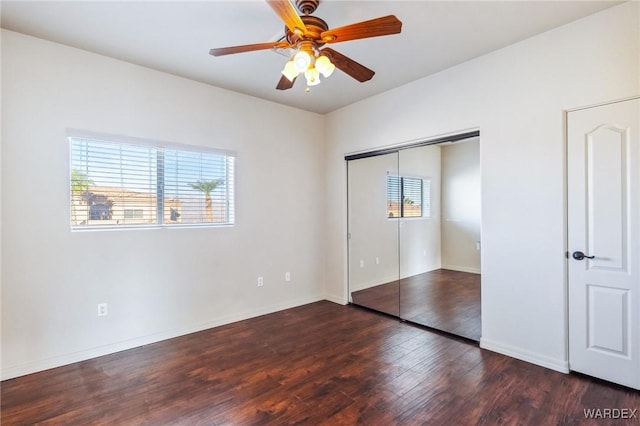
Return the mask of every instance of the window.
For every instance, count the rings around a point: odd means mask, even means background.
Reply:
[[[387,175],[387,218],[395,218],[430,217],[430,181],[419,178]]]
[[[108,228],[133,226],[146,227],[193,225],[228,225],[234,222],[233,188],[234,174],[234,157],[225,153],[201,150],[196,148],[163,146],[75,137],[70,137],[71,166],[70,175],[71,210],[71,225],[73,229]]]

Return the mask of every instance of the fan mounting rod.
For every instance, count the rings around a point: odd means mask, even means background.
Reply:
[[[304,15],[309,15],[313,13],[317,8],[319,4],[319,0],[296,0],[296,6],[300,12]]]

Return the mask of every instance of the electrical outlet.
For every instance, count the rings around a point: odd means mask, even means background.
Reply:
[[[258,287],[262,287],[264,285],[264,281],[263,277],[258,277],[257,280],[257,285]]]
[[[380,264],[380,260],[379,257],[376,257],[375,260],[375,264],[378,265]]]
[[[107,316],[108,314],[108,307],[107,303],[101,303],[99,304],[98,305],[98,316]]]
[[[291,277],[290,272],[286,272],[285,275],[285,280],[286,282],[290,282],[291,281]]]
[[[364,260],[360,260],[359,264],[360,266],[360,268],[364,268],[365,265]]]

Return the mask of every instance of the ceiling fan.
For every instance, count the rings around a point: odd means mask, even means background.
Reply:
[[[269,5],[285,23],[285,35],[280,41],[211,49],[209,53],[214,56],[219,56],[268,49],[291,49],[295,52],[285,66],[276,88],[280,90],[291,89],[298,75],[304,73],[308,87],[320,84],[320,74],[327,78],[336,67],[361,83],[373,78],[374,71],[328,47],[322,47],[328,44],[400,33],[402,24],[393,14],[329,30],[328,24],[320,18],[311,15],[317,8],[320,0],[295,0],[297,11],[290,0],[265,0]]]

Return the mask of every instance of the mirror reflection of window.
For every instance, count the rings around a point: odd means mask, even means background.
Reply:
[[[387,216],[389,219],[406,218],[430,217],[430,180],[414,177],[409,177],[393,175],[387,175]]]

